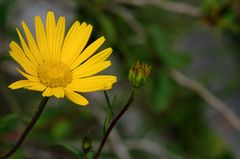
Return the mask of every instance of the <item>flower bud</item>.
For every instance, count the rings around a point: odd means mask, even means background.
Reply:
[[[129,71],[129,73],[128,77],[130,82],[134,88],[139,88],[144,85],[144,84],[147,80],[148,79],[151,72],[151,66],[147,64],[143,63],[142,64],[138,61],[134,64],[133,64]]]
[[[84,153],[87,154],[92,148],[91,142],[90,138],[86,137],[85,136],[82,142],[82,148]]]

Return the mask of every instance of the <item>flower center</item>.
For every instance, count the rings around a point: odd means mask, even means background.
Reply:
[[[51,88],[60,86],[63,87],[67,86],[71,81],[72,79],[72,74],[69,67],[66,65],[60,62],[56,61],[48,61],[38,66],[37,71],[40,82],[45,85]]]

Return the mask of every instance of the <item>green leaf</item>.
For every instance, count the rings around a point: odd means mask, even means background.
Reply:
[[[112,118],[114,115],[114,111],[113,113],[112,105],[110,101],[110,99],[106,91],[104,91],[104,95],[107,103],[108,108],[107,106],[109,113],[110,111]]]
[[[110,125],[111,122],[113,117],[111,112],[108,110],[107,109],[107,113],[104,121],[103,134],[105,134]]]
[[[111,104],[110,99],[106,91],[104,91],[104,95],[107,103],[107,113],[104,121],[103,130],[103,134],[105,134],[107,130],[108,129],[111,122],[114,116],[114,113],[112,107],[112,102]]]

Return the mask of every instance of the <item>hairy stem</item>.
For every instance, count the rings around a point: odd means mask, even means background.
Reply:
[[[21,135],[19,139],[15,145],[11,150],[1,157],[0,158],[2,159],[6,159],[10,157],[10,156],[14,154],[24,141],[26,137],[37,121],[43,111],[43,110],[45,107],[49,98],[50,97],[43,97],[41,102],[38,107],[31,121],[25,129]]]

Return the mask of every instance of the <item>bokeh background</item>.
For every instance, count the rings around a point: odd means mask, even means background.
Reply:
[[[84,21],[93,25],[94,29],[89,43],[103,35],[107,38],[105,47],[111,46],[114,51],[111,58],[113,64],[105,73],[118,75],[118,82],[114,86],[112,90],[107,92],[113,104],[113,108],[115,112],[119,111],[128,98],[131,87],[127,78],[128,70],[132,63],[138,60],[152,65],[152,72],[151,77],[147,84],[137,92],[135,102],[125,115],[112,133],[100,159],[240,159],[240,104],[239,100],[240,94],[240,63],[239,59],[240,43],[240,1],[234,0],[85,0],[0,0],[0,151],[0,155],[12,147],[34,113],[41,98],[41,93],[24,90],[13,91],[7,88],[9,84],[22,78],[15,69],[16,65],[9,56],[9,44],[11,40],[19,41],[15,28],[21,28],[21,21],[25,20],[33,32],[34,28],[34,16],[39,15],[44,19],[48,10],[53,10],[56,17],[64,15],[67,20],[68,28],[75,20]],[[81,140],[88,135],[93,141],[93,150],[96,149],[102,136],[102,123],[105,117],[106,103],[103,92],[84,94],[90,101],[90,105],[86,107],[79,107],[67,100],[51,99],[37,124],[27,138],[24,144],[11,159],[76,159],[76,150],[81,150]]]

